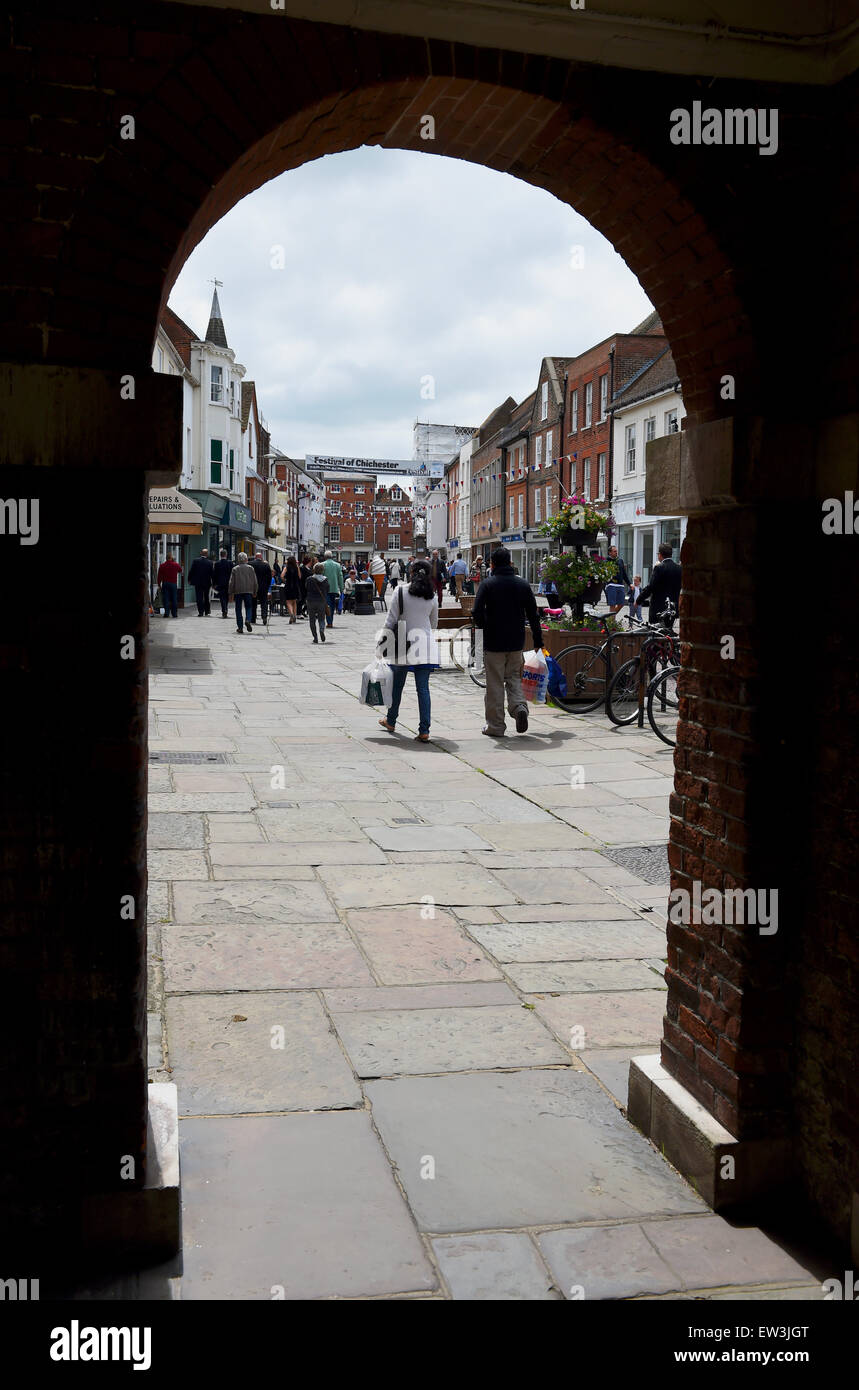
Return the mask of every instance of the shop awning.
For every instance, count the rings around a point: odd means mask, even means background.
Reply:
[[[149,490],[149,534],[201,534],[203,527],[203,512],[200,506],[192,499],[186,496],[175,488],[163,490]]]

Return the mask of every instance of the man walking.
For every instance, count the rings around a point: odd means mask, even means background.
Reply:
[[[468,571],[468,566],[462,557],[458,556],[453,562],[450,568],[450,572],[455,582],[455,587],[454,596],[459,600],[463,592],[463,587]]]
[[[220,559],[213,564],[213,582],[218,594],[222,610],[222,618],[227,620],[229,603],[229,584],[230,574],[233,568],[233,563],[228,557],[228,552],[224,549],[220,549]]]
[[[252,620],[255,625],[257,618],[257,601],[260,606],[263,625],[267,625],[268,619],[269,595],[273,576],[271,568],[265,560],[262,552],[258,551],[250,562],[251,567],[256,574],[258,587],[252,606]]]
[[[188,580],[195,590],[198,612],[198,616],[209,616],[211,611],[210,606],[210,592],[213,580],[214,564],[209,558],[207,549],[203,549],[199,557],[195,558],[189,571]]]
[[[229,597],[234,598],[237,629],[239,633],[243,633],[243,611],[245,625],[248,633],[252,633],[253,613],[253,601],[258,589],[258,581],[254,570],[248,562],[246,554],[242,552],[238,556],[237,562],[230,573],[228,589]]]
[[[165,616],[176,619],[178,615],[177,609],[178,601],[178,578],[182,573],[182,568],[176,561],[171,551],[160,566],[157,573],[157,581],[161,588],[165,610]]]
[[[441,609],[443,601],[443,587],[446,577],[445,567],[437,549],[432,552],[430,568],[431,572],[431,580],[435,589],[439,607]]]
[[[524,661],[522,652],[526,621],[530,626],[535,650],[542,650],[543,639],[534,595],[529,584],[514,573],[509,550],[499,546],[491,556],[491,574],[480,583],[473,610],[474,623],[483,639],[483,657],[486,677],[485,698],[486,724],[481,732],[489,737],[503,737],[505,732],[504,697],[506,691],[508,711],[515,720],[517,732],[524,733],[528,728],[528,711],[522,688],[521,678]]]
[[[328,592],[327,596],[328,612],[326,626],[332,629],[334,615],[344,583],[343,572],[339,563],[333,559],[330,550],[325,552],[324,557],[323,570],[328,583]]]
[[[388,577],[392,588],[395,590],[401,579],[400,563],[395,557],[391,562],[388,573]]]
[[[668,602],[672,603],[676,614],[678,609],[681,585],[681,566],[672,560],[673,549],[670,543],[663,542],[658,549],[659,560],[652,570],[649,584],[639,593],[638,604],[649,604],[649,618],[654,619],[663,612]]]

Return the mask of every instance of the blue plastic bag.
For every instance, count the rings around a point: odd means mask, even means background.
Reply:
[[[557,661],[550,654],[547,658],[548,672],[548,696],[564,698],[567,694],[566,680],[562,669]]]

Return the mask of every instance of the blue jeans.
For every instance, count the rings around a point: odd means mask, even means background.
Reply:
[[[417,692],[419,715],[419,733],[428,734],[430,730],[431,710],[429,680],[431,664],[410,666],[398,665],[393,666],[393,679],[392,702],[387,714],[387,721],[391,726],[395,726],[400,706],[403,691],[409,671],[413,671]]]
[[[328,614],[327,619],[327,628],[333,627],[333,618],[339,598],[339,593],[334,593],[328,592],[327,597]]]
[[[166,616],[177,617],[177,604],[178,588],[176,583],[172,583],[164,581],[161,586]]]
[[[253,608],[254,604],[253,597],[250,593],[234,594],[236,623],[238,631],[243,631],[243,607],[244,609],[244,620],[248,627],[252,627],[253,615]]]

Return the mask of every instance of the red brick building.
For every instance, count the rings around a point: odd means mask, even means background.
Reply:
[[[547,357],[542,360],[537,387],[532,400],[530,415],[524,415],[522,423],[529,437],[525,451],[527,493],[525,507],[524,556],[516,563],[522,575],[534,586],[539,582],[541,567],[549,552],[549,540],[540,534],[540,526],[558,509],[561,489],[561,462],[563,451],[564,381],[568,358]]]
[[[326,512],[325,529],[325,545],[344,560],[362,559],[368,562],[374,552],[405,558],[413,552],[413,520],[412,499],[409,493],[395,484],[377,487],[376,474],[325,473]]]
[[[607,506],[612,493],[613,471],[611,419],[608,412],[611,399],[639,370],[656,357],[664,345],[664,330],[658,314],[653,313],[629,334],[614,334],[566,363],[566,396],[562,422],[564,434],[562,485],[564,492],[582,495],[595,502],[604,501]]]
[[[486,561],[500,542],[504,515],[506,455],[504,436],[516,406],[515,400],[509,396],[506,401],[494,410],[478,429],[471,457],[471,526],[472,558],[482,555]]]

